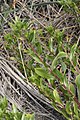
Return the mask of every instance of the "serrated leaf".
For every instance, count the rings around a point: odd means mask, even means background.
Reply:
[[[54,59],[52,63],[52,67],[51,65],[52,69],[55,69],[58,59],[65,57],[67,57],[67,53],[63,52],[62,52],[58,53],[58,54]]]
[[[42,68],[35,68],[35,70],[36,74],[37,74],[42,77],[48,79],[52,78],[53,76],[49,74],[50,73],[46,70]]]

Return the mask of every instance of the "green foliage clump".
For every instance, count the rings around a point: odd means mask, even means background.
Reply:
[[[4,37],[7,43],[6,42],[6,47],[9,46],[8,49],[11,49],[11,51],[15,51],[17,53],[14,57],[14,58],[18,58],[17,61],[20,65],[24,66],[22,68],[25,73],[27,74],[28,78],[28,79],[32,84],[37,86],[39,88],[40,92],[44,94],[50,101],[53,107],[59,112],[64,115],[66,119],[71,120],[69,119],[79,120],[80,116],[80,109],[79,111],[80,105],[80,86],[79,88],[80,74],[79,76],[80,71],[78,65],[79,67],[79,61],[78,63],[79,55],[79,40],[76,41],[75,44],[69,44],[67,40],[66,42],[62,39],[64,39],[64,32],[66,31],[61,31],[57,29],[56,30],[51,27],[52,26],[47,27],[45,31],[41,33],[41,30],[38,29],[37,31],[32,28],[27,27],[25,26],[25,22],[21,22],[20,19],[17,23],[18,27],[16,27],[16,22],[12,24],[11,22],[11,29],[12,29],[11,33],[6,34],[5,37]],[[26,60],[24,59],[24,55],[32,57],[31,58],[26,64]],[[27,41],[27,48],[23,47],[23,41]],[[13,44],[13,36],[15,36],[15,38],[16,44]],[[78,98],[76,98],[76,88],[77,86],[78,94]],[[49,36],[49,40],[46,41],[47,38],[43,36],[45,36],[45,34]],[[12,50],[11,47],[15,46],[16,49]],[[72,73],[74,78],[71,81]],[[16,35],[16,28],[18,32]],[[27,26],[29,26],[28,23]],[[14,50],[18,49],[17,50],[17,51]],[[16,55],[18,54],[19,56]],[[27,63],[27,68],[26,66]]]
[[[70,12],[76,15],[76,13],[80,14],[80,11],[78,6],[79,2],[79,0],[60,0],[59,2],[62,6],[63,4],[64,9],[68,12]]]
[[[51,26],[49,26],[44,29],[37,29],[39,30],[34,29],[33,24],[34,23],[28,23],[24,21],[20,21],[17,17],[14,22],[15,23],[10,23],[11,32],[7,34],[6,33],[4,37],[6,50],[7,49],[11,53],[14,55],[10,58],[16,60],[21,69],[22,72],[33,85],[37,86],[41,93],[47,97],[50,101],[52,106],[68,120],[79,120],[80,116],[80,71],[79,66],[80,68],[79,59],[80,55],[79,44],[79,39],[74,40],[73,44],[69,39],[69,37],[67,41],[67,35],[65,35],[65,28],[64,30],[56,29]],[[60,4],[64,6],[64,7],[66,11],[68,6],[70,12],[77,14],[75,15],[79,14],[79,10],[75,1],[69,0],[60,0]],[[27,58],[31,58],[28,61]],[[77,89],[77,93],[76,95],[76,91]]]
[[[12,106],[12,111],[9,111],[8,108],[8,102],[6,98],[4,97],[5,98],[0,98],[0,120],[4,120],[2,119],[7,120],[34,120],[34,114],[28,114],[20,112],[19,112],[14,104]]]

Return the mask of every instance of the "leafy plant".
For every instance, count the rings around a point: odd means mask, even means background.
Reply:
[[[40,92],[44,94],[50,101],[52,105],[59,113],[63,114],[66,119],[71,120],[79,120],[80,116],[80,91],[79,82],[80,78],[79,61],[79,38],[76,42],[75,40],[75,44],[70,44],[69,41],[65,40],[62,40],[65,38],[66,40],[65,32],[58,29],[55,30],[52,26],[48,26],[43,32],[43,29],[41,34],[41,29],[35,30],[31,27],[29,26],[33,23],[29,24],[24,22],[25,21],[20,21],[17,17],[15,22],[14,20],[14,23],[10,23],[11,31],[11,33],[9,33],[4,36],[5,40],[5,45],[6,49],[14,52],[14,59],[15,57],[20,66],[22,66],[22,71],[25,75],[27,79],[28,80],[39,88]],[[76,88],[77,90],[78,97],[76,97]],[[26,58],[30,58],[27,62]],[[71,1],[67,1],[70,2],[71,5]],[[24,44],[25,41],[25,46]],[[16,49],[11,49],[14,48]]]
[[[77,12],[79,15],[80,11],[77,4],[80,2],[77,0],[60,0],[59,3],[63,5],[64,9],[68,12],[70,12],[76,15]]]
[[[1,119],[8,120],[34,120],[34,114],[28,114],[20,112],[19,112],[14,104],[12,106],[12,111],[10,111],[7,109],[8,105],[8,102],[6,98],[4,97],[5,98],[0,98],[0,119],[3,120]]]

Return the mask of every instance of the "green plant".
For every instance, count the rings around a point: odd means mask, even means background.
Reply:
[[[32,23],[30,24],[24,21],[20,21],[17,17],[15,21],[13,22],[15,23],[10,23],[11,30],[12,31],[4,36],[5,42],[5,46],[8,51],[13,52],[14,58],[18,62],[21,67],[21,70],[27,79],[28,80],[39,88],[40,92],[44,94],[50,101],[53,107],[60,113],[64,115],[66,119],[71,120],[79,120],[80,116],[80,89],[79,85],[80,81],[79,58],[79,39],[73,44],[66,40],[65,31],[65,30],[62,31],[58,29],[55,29],[51,26],[46,27],[45,30],[40,29],[36,30],[29,26],[33,24]],[[27,62],[26,58],[28,57],[30,58]],[[76,95],[76,88],[77,90],[77,94],[79,95]],[[13,57],[12,55],[11,60]],[[25,42],[25,46],[24,44]]]
[[[79,15],[80,11],[78,6],[79,0],[60,0],[59,2],[62,6],[63,4],[64,9],[68,12],[70,12],[76,15],[77,12]]]
[[[31,71],[31,78],[30,76],[31,82],[32,82],[37,85],[41,92],[42,93],[47,97],[48,97],[51,102],[51,103],[57,111],[64,115],[66,119],[70,120],[71,119],[77,119],[79,120],[80,116],[80,110],[79,112],[80,107],[79,98],[79,94],[80,88],[79,90],[80,73],[79,66],[78,68],[79,62],[78,64],[79,50],[78,51],[79,38],[77,42],[78,43],[76,43],[71,46],[70,46],[66,43],[67,48],[70,49],[68,53],[66,52],[67,50],[63,41],[64,32],[58,31],[60,30],[55,30],[52,35],[49,42],[47,44],[46,42],[46,47],[44,47],[45,45],[41,44],[41,41],[37,41],[35,42],[40,42],[39,44],[42,46],[42,50],[40,54],[39,51],[35,43],[34,47],[32,43],[30,43],[30,46],[28,50],[29,55],[34,59],[34,64],[36,60],[36,65],[32,64],[33,67],[34,65],[34,69],[32,70]],[[74,77],[76,76],[76,80],[75,78],[71,80],[67,74],[70,74],[70,78],[71,77],[73,73]],[[78,100],[76,97],[76,89],[75,85],[77,85],[78,93]],[[54,51],[54,47],[56,43],[56,51]],[[58,66],[58,65],[60,65],[59,69]],[[50,26],[49,29],[47,28],[49,30],[50,30]],[[54,41],[55,39],[55,43]],[[77,77],[76,75],[77,73]]]
[[[0,98],[0,120],[4,120],[2,119],[7,120],[34,120],[34,114],[28,114],[20,112],[19,112],[14,104],[12,106],[12,111],[10,111],[7,109],[8,105],[8,102],[6,98],[4,97],[5,98]]]

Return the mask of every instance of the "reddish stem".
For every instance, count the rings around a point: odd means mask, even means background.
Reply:
[[[39,56],[31,44],[30,46],[32,50],[38,58],[39,58],[42,63],[43,63],[43,59]],[[53,73],[53,75],[60,83],[60,78],[49,68],[49,71],[52,75]],[[73,96],[72,92],[69,90],[67,88],[63,83],[62,86],[65,90],[67,90],[69,94]],[[79,109],[80,109],[80,104],[77,98],[74,96],[73,100],[74,98],[74,100],[77,104]],[[48,65],[47,63],[48,68],[49,66]]]

